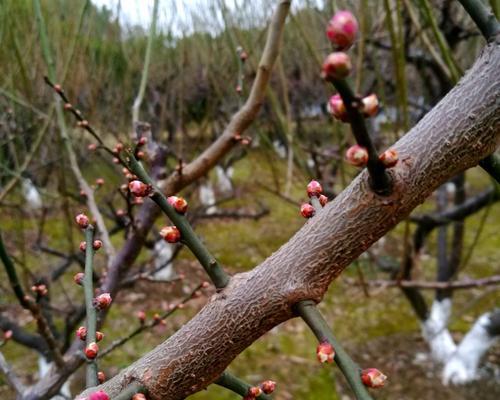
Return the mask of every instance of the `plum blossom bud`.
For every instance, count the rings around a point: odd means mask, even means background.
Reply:
[[[31,289],[32,291],[40,296],[45,296],[46,294],[47,296],[48,290],[45,284],[38,284],[40,285],[35,285],[31,287]]]
[[[327,105],[328,111],[331,114],[337,119],[343,122],[349,122],[348,114],[343,101],[339,94],[334,94],[336,95],[331,96]]]
[[[346,53],[340,52],[335,52],[328,55],[323,64],[322,69],[322,77],[327,80],[336,79],[342,79],[347,77],[351,73],[352,65],[349,57]]]
[[[119,143],[116,144],[113,150],[114,153],[116,154],[120,153],[123,149],[124,148],[123,144],[119,142]]]
[[[9,341],[12,337],[13,335],[13,331],[11,330],[6,330],[4,333],[3,338],[4,342],[5,342]]]
[[[322,207],[323,207],[327,204],[328,200],[328,197],[324,195],[320,195],[319,197],[319,201]]]
[[[315,214],[315,210],[313,206],[311,204],[307,203],[303,203],[301,206],[300,211],[301,215],[305,218],[310,218],[314,216]]]
[[[103,371],[99,371],[97,374],[98,382],[101,384],[105,382],[106,378],[105,373]]]
[[[138,140],[137,144],[138,146],[142,146],[146,144],[147,143],[147,139],[146,137],[142,137]]]
[[[140,160],[143,159],[144,159],[145,155],[145,152],[143,151],[138,151],[136,155],[136,158]]]
[[[95,151],[97,149],[97,145],[94,143],[92,143],[88,145],[87,149],[90,151]]]
[[[378,111],[379,103],[377,96],[374,94],[370,94],[372,95],[367,96],[362,99],[362,105],[361,109],[363,116],[368,117],[370,117],[375,116]]]
[[[248,56],[247,52],[243,50],[242,50],[239,55],[241,61],[244,62],[247,60]]]
[[[73,107],[71,103],[65,103],[64,106],[64,110],[68,111],[72,109]]]
[[[97,186],[101,186],[104,185],[105,182],[103,178],[100,178],[96,179],[96,184]]]
[[[93,393],[89,396],[88,400],[109,400],[110,398],[104,391],[100,390],[98,391]]]
[[[262,382],[260,386],[265,394],[268,394],[273,393],[276,387],[276,382],[275,382],[271,380],[267,380],[263,382]]]
[[[76,284],[81,286],[83,285],[83,281],[85,276],[83,272],[79,272],[74,275],[73,279]]]
[[[152,189],[151,185],[146,184],[138,180],[133,180],[129,183],[128,187],[130,191],[134,196],[139,197],[144,197],[150,194],[152,190]]]
[[[367,149],[358,145],[354,145],[349,148],[346,153],[346,160],[352,165],[359,167],[364,167],[367,163],[369,158]]]
[[[364,385],[371,388],[380,388],[384,386],[386,379],[387,381],[387,376],[382,373],[382,372],[375,368],[364,369],[361,373],[361,379]]]
[[[89,219],[85,214],[81,213],[75,217],[76,222],[79,226],[80,228],[85,229],[88,227],[89,223]]]
[[[80,326],[76,331],[76,335],[80,340],[85,341],[87,334],[87,330],[84,326]]]
[[[146,396],[142,393],[136,393],[132,398],[132,400],[146,400]]]
[[[181,214],[185,214],[187,210],[188,206],[188,204],[186,200],[182,197],[175,196],[171,196],[167,198],[167,200],[172,207],[179,213]]]
[[[324,342],[319,343],[316,351],[318,360],[322,363],[332,363],[334,359],[335,353],[335,351],[332,345],[327,341],[322,341]]]
[[[99,250],[102,246],[103,244],[101,240],[97,239],[93,241],[93,248],[95,251]]]
[[[256,386],[248,388],[248,393],[246,394],[252,398],[255,398],[261,395],[262,394],[262,390],[260,387]]]
[[[126,213],[123,209],[120,209],[116,210],[116,211],[115,215],[120,218],[125,216],[126,214]]]
[[[328,24],[326,33],[330,41],[336,46],[338,50],[346,50],[352,46],[356,38],[358,30],[358,24],[356,19],[352,13],[348,11],[338,11],[331,19]]]
[[[143,324],[145,321],[146,317],[146,313],[142,310],[141,310],[139,311],[138,311],[136,315],[140,323]]]
[[[398,153],[393,149],[389,149],[382,153],[379,157],[380,161],[384,164],[385,167],[389,168],[393,167],[397,164],[398,160]]]
[[[180,241],[181,237],[180,231],[179,231],[177,227],[173,226],[166,226],[161,229],[160,234],[163,239],[169,243],[176,243]]]
[[[80,251],[85,252],[86,250],[86,243],[87,242],[84,241],[80,242],[79,247]]]
[[[87,358],[92,359],[96,358],[96,357],[98,353],[99,349],[98,345],[94,342],[91,342],[85,349],[85,354]]]
[[[100,342],[104,337],[105,336],[102,332],[98,331],[97,330],[95,335],[96,337],[96,342]]]
[[[208,281],[203,281],[201,286],[206,289],[207,288],[211,285],[210,284]]]
[[[111,304],[112,300],[111,295],[108,293],[102,293],[93,299],[93,304],[96,309],[101,310],[106,309]]]
[[[315,180],[311,180],[307,186],[307,193],[310,198],[313,197],[317,197],[321,195],[323,191],[321,184],[317,181]]]
[[[112,160],[112,161],[114,164],[118,164],[120,163],[120,159],[116,157],[115,156]]]
[[[62,93],[63,92],[62,88],[60,84],[54,84],[53,86],[54,90],[58,93]]]

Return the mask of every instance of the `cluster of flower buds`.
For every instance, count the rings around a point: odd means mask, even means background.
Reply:
[[[142,182],[138,180],[133,180],[129,183],[128,188],[133,195],[137,197],[145,197],[152,193],[152,186]]]
[[[43,296],[47,295],[48,291],[47,286],[44,284],[37,284],[39,285],[34,285],[31,287],[31,291],[35,293],[39,296],[43,297]]]
[[[363,167],[367,164],[369,157],[367,149],[361,146],[357,145],[353,145],[347,149],[346,154],[346,159],[348,163],[354,166],[359,167]]]
[[[276,387],[276,382],[275,382],[271,380],[267,380],[263,382],[258,386],[255,386],[249,387],[247,393],[243,399],[244,400],[253,400],[263,394],[269,394],[273,393]]]
[[[88,397],[88,400],[109,400],[110,398],[107,393],[101,390],[98,391],[93,393]]]
[[[160,235],[166,242],[171,243],[176,243],[180,241],[181,237],[181,236],[180,232],[176,226],[165,226],[167,227],[163,227],[160,231]]]
[[[387,379],[387,376],[382,373],[382,372],[375,368],[369,368],[361,371],[361,379],[364,385],[371,388],[380,388],[384,386]]]
[[[166,321],[159,315],[161,314],[155,313],[153,316],[153,321],[155,325],[160,325],[164,326],[166,325]]]
[[[85,214],[81,213],[75,217],[76,222],[81,229],[86,229],[89,225],[90,222],[88,217]]]
[[[311,180],[307,186],[307,193],[312,203],[317,202],[315,207],[318,207],[317,203],[324,207],[328,201],[328,198],[323,194],[323,189],[320,183],[315,180]],[[316,211],[314,206],[309,203],[303,203],[300,209],[301,215],[305,218],[310,218],[314,216]]]
[[[316,350],[316,353],[318,361],[322,363],[332,363],[334,359],[335,355],[335,351],[332,345],[327,341],[322,341],[324,342],[319,343]]]
[[[85,354],[87,358],[92,360],[96,358],[99,351],[99,348],[96,342],[91,342],[85,349]]]
[[[185,214],[187,210],[188,206],[188,204],[186,200],[182,197],[175,196],[171,196],[167,198],[168,203],[180,214]]]
[[[94,298],[93,301],[93,306],[98,310],[102,310],[108,308],[112,301],[111,295],[108,293],[102,293]]]

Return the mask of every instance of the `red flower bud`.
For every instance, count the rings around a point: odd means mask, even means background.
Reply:
[[[346,53],[340,52],[335,52],[328,55],[323,64],[322,71],[322,77],[327,80],[334,79],[341,79],[345,78],[349,75],[352,68],[351,62],[349,57]]]
[[[169,243],[176,243],[180,241],[181,237],[180,231],[179,231],[177,227],[173,226],[167,226],[163,228],[162,228],[160,232],[160,234],[163,238],[163,239]]]
[[[86,250],[86,243],[87,242],[84,241],[80,242],[79,247],[80,251],[85,252]]]
[[[85,354],[87,358],[92,359],[96,358],[96,357],[98,353],[99,349],[98,345],[94,342],[91,342],[85,349]]]
[[[99,371],[97,374],[98,381],[100,384],[104,383],[106,379],[105,375],[103,371]]]
[[[361,373],[361,378],[364,385],[371,388],[380,388],[384,386],[386,379],[387,381],[387,376],[375,368],[364,369]]]
[[[93,241],[93,248],[96,252],[98,250],[102,247],[102,243],[103,244],[101,240],[97,239]]]
[[[336,95],[331,96],[327,106],[328,112],[332,114],[335,118],[343,122],[349,122],[348,114],[343,101],[339,94],[334,94]]]
[[[138,140],[137,144],[138,146],[142,146],[146,144],[147,143],[147,139],[146,137],[142,137]]]
[[[384,164],[385,167],[389,168],[393,167],[397,164],[398,160],[398,153],[393,149],[389,149],[382,153],[379,157],[380,161]]]
[[[143,311],[141,310],[137,312],[137,318],[138,318],[140,323],[143,324],[145,321],[146,317],[146,313]]]
[[[313,206],[311,204],[307,203],[303,203],[301,206],[300,211],[301,215],[305,218],[310,218],[314,216],[315,214],[315,210]]]
[[[267,380],[263,382],[262,382],[260,386],[261,386],[262,390],[265,394],[268,394],[273,393],[276,387],[276,382],[275,382],[271,380]]]
[[[330,41],[340,50],[346,50],[351,47],[355,40],[358,30],[358,24],[356,19],[352,13],[348,11],[338,11],[329,22],[327,29],[327,35]]]
[[[111,304],[112,300],[112,299],[109,293],[102,293],[93,299],[93,304],[96,309],[101,310],[106,309]]]
[[[75,217],[76,222],[79,226],[80,228],[84,229],[88,227],[89,223],[89,219],[85,214],[81,213]]]
[[[96,342],[100,342],[104,337],[105,336],[102,332],[98,331],[97,330],[95,335],[96,337]]]
[[[74,282],[78,285],[83,286],[83,281],[85,276],[84,273],[80,272],[79,272],[75,274],[73,278]]]
[[[116,154],[120,153],[123,149],[124,147],[122,143],[117,143],[114,148],[113,151]]]
[[[367,96],[362,99],[362,105],[361,109],[363,116],[367,117],[371,117],[375,115],[378,111],[379,103],[377,96],[374,94],[370,94],[372,95]]]
[[[319,197],[319,201],[322,207],[323,207],[327,204],[328,200],[328,197],[324,195],[320,195]]]
[[[135,197],[132,204],[135,205],[140,205],[144,203],[144,201],[142,197]]]
[[[248,393],[246,394],[252,398],[255,398],[261,395],[262,394],[262,390],[260,387],[256,386],[248,388]]]
[[[181,214],[185,214],[187,210],[188,206],[188,203],[183,197],[171,196],[167,198],[167,199],[169,203],[177,212]]]
[[[100,390],[91,394],[90,395],[88,400],[109,400],[110,398],[104,391]]]
[[[346,153],[346,160],[352,165],[359,167],[363,167],[367,164],[368,160],[368,152],[365,148],[358,145],[354,145],[349,148]]]
[[[130,191],[134,196],[139,197],[144,197],[150,194],[152,189],[151,185],[146,184],[138,180],[134,180],[129,183],[128,187]]]
[[[328,341],[325,341],[318,344],[316,352],[317,354],[318,361],[322,363],[332,363],[334,359],[335,353],[335,351],[333,347]]]
[[[307,193],[309,197],[317,197],[321,195],[323,191],[321,184],[317,181],[315,180],[311,180],[307,186]]]
[[[87,334],[87,330],[84,326],[80,326],[76,331],[76,335],[80,340],[85,341]]]
[[[145,156],[145,152],[143,151],[138,151],[136,155],[136,158],[139,159],[139,160],[144,158]]]
[[[100,186],[104,185],[105,182],[103,178],[99,178],[97,179],[96,180],[96,185]]]
[[[8,341],[12,338],[13,334],[13,331],[11,330],[6,330],[3,335],[3,339],[6,343]]]

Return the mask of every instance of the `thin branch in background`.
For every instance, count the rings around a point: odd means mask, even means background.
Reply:
[[[496,182],[500,184],[500,156],[496,154],[491,154],[491,155],[485,158],[479,162],[479,164],[491,177],[495,179]]]
[[[497,19],[493,13],[489,10],[487,8],[481,0],[458,0],[473,20],[481,32],[484,37],[488,42],[494,39],[497,34],[500,33],[500,25]]]

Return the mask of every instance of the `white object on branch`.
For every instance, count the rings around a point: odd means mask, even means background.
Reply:
[[[42,209],[43,205],[42,199],[40,193],[36,187],[33,183],[30,178],[26,178],[22,180],[22,192],[27,204],[31,209],[35,210]]]
[[[421,324],[422,334],[424,338],[429,345],[432,358],[441,363],[446,363],[457,348],[447,327],[451,313],[452,304],[451,299],[447,298],[440,301],[436,300],[433,302],[430,314],[426,321]]]
[[[51,400],[66,400],[72,398],[70,388],[71,377],[66,380],[66,381],[61,388],[58,395],[51,398]],[[44,377],[49,371],[51,369],[52,363],[47,362],[45,358],[40,356],[38,359],[38,365],[40,378]]]
[[[217,175],[218,186],[217,186],[219,191],[227,196],[233,192],[233,185],[231,179],[234,173],[234,167],[228,167],[225,171],[225,169],[218,165],[214,168]]]
[[[174,245],[165,242],[162,238],[155,243],[154,250],[154,270],[159,270],[154,274],[154,278],[160,280],[171,280],[175,277],[175,273],[172,262],[171,262],[174,251]]]
[[[199,190],[199,196],[201,204],[205,206],[207,214],[213,214],[218,211],[215,205],[215,193],[212,185],[210,181],[206,181],[200,185]]]

